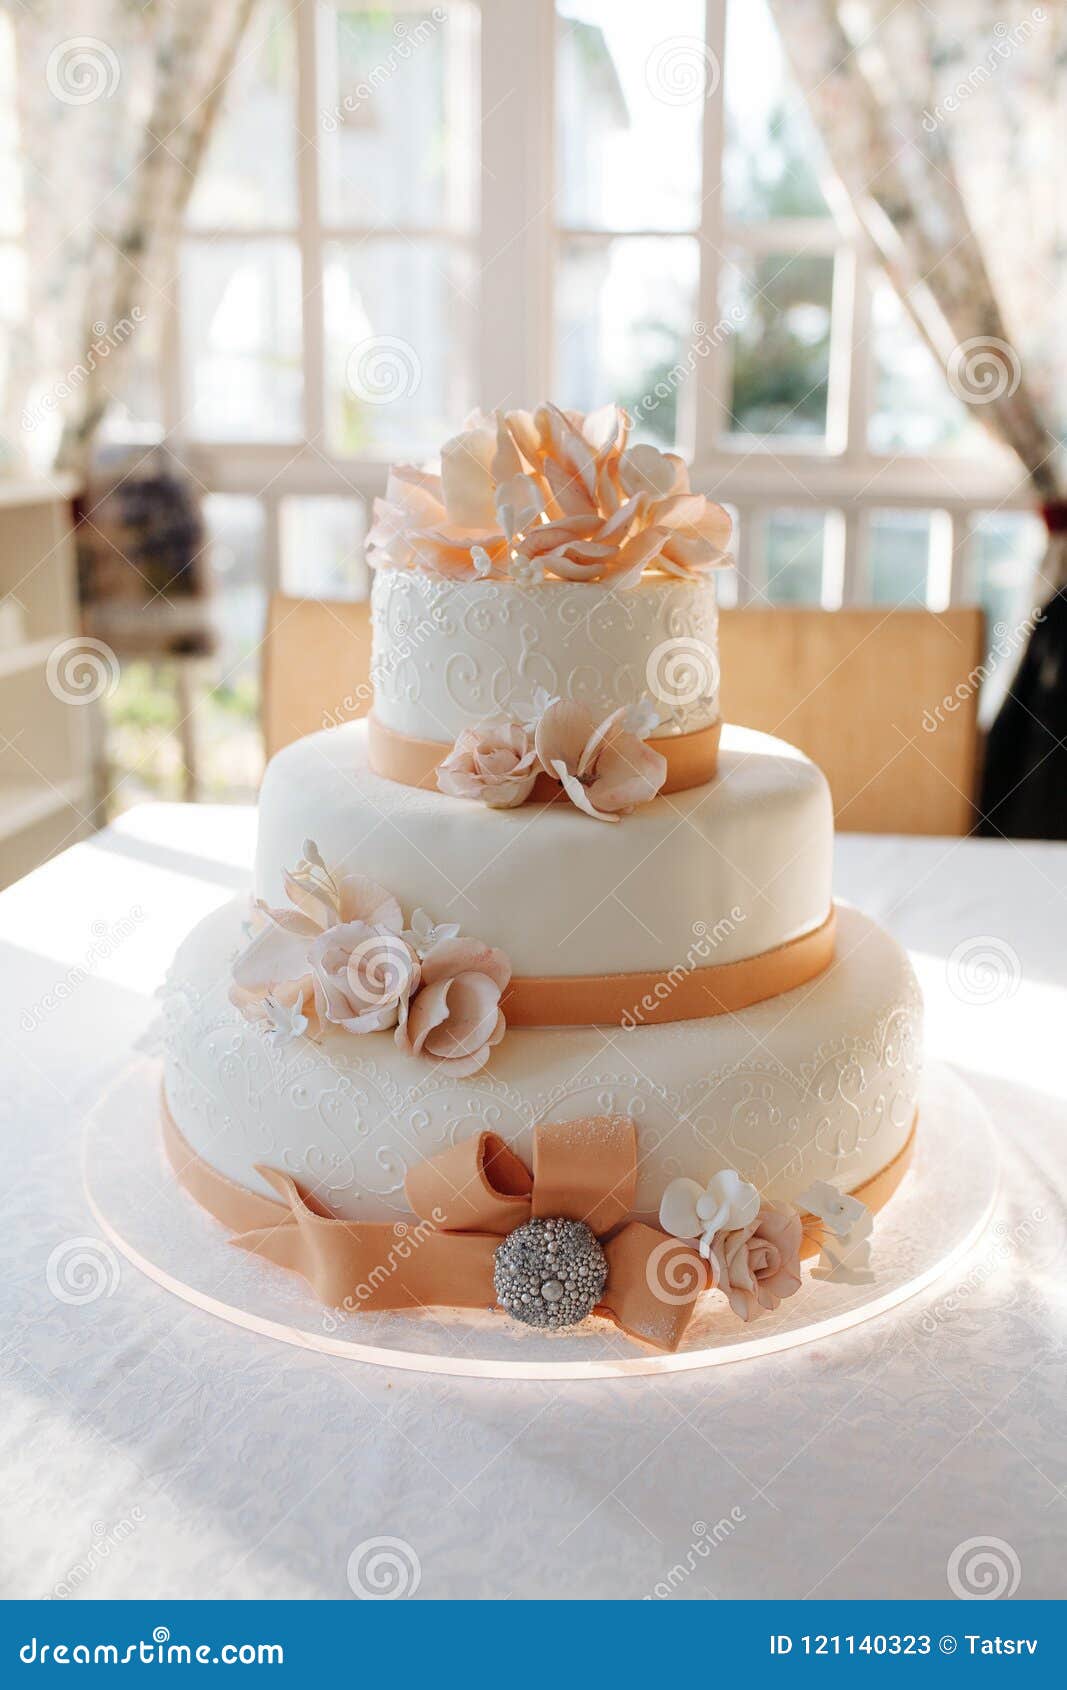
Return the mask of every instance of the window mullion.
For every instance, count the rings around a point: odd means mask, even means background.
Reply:
[[[318,97],[320,40],[316,6],[309,0],[296,7],[297,89],[297,186],[302,305],[303,413],[306,439],[321,442],[325,428],[325,350],[322,223],[319,184],[319,160],[320,118]]]
[[[705,44],[709,55],[707,76],[718,76],[718,86],[703,108],[700,254],[697,318],[711,338],[711,349],[697,381],[694,422],[694,457],[697,463],[711,455],[728,426],[730,378],[732,360],[731,335],[716,332],[721,316],[721,272],[725,233],[723,198],[723,175],[725,94],[726,0],[705,0]]]
[[[552,0],[495,0],[481,7],[481,218],[479,244],[481,296],[478,331],[478,396],[483,406],[532,406],[549,393],[552,379],[552,299],[555,258],[554,107],[555,11]]]

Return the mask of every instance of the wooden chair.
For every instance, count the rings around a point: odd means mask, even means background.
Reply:
[[[746,607],[721,612],[720,647],[724,719],[780,736],[806,752],[825,771],[833,793],[837,826],[842,831],[961,835],[971,831],[978,752],[978,670],[983,658],[983,612],[971,607],[935,614],[924,610],[767,608]]]
[[[371,707],[370,667],[371,655],[370,607],[368,601],[306,600],[275,594],[269,602],[262,663],[262,723],[266,754],[268,758],[292,741],[323,728],[366,715]]]
[[[970,831],[977,756],[977,670],[983,655],[983,617],[977,608],[935,614],[919,610],[822,610],[773,607],[722,611],[720,633],[724,719],[772,733],[799,746],[824,769],[833,793],[838,827],[843,830],[960,835]],[[371,704],[369,605],[365,602],[300,600],[276,594],[270,602],[264,648],[263,727],[268,756],[301,735],[367,714]]]

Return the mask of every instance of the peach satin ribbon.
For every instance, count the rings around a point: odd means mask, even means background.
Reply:
[[[604,1116],[536,1128],[532,1175],[498,1135],[483,1131],[410,1170],[404,1188],[418,1220],[415,1224],[354,1223],[333,1217],[284,1172],[259,1165],[256,1170],[281,1197],[280,1203],[240,1187],[200,1158],[185,1140],[161,1096],[164,1148],[180,1185],[209,1213],[236,1234],[235,1245],[301,1274],[322,1302],[356,1311],[442,1306],[471,1308],[493,1306],[493,1257],[501,1238],[533,1216],[583,1219],[600,1238],[610,1271],[599,1310],[629,1335],[666,1351],[679,1347],[699,1292],[708,1287],[708,1269],[693,1247],[629,1216],[636,1182],[636,1141],[630,1119]],[[876,1213],[896,1191],[912,1159],[918,1117],[905,1144],[893,1161],[850,1193]],[[804,1215],[803,1258],[820,1249],[821,1223]],[[656,1288],[670,1288],[665,1300]]]
[[[322,1302],[356,1312],[439,1306],[466,1308],[494,1306],[493,1259],[501,1239],[532,1216],[582,1219],[600,1238],[608,1266],[608,1278],[598,1310],[630,1335],[661,1349],[674,1350],[680,1343],[698,1295],[708,1282],[708,1269],[692,1246],[639,1221],[628,1220],[636,1182],[636,1135],[630,1118],[607,1116],[541,1125],[535,1130],[533,1174],[496,1134],[483,1132],[454,1145],[408,1172],[404,1190],[419,1221],[407,1224],[349,1222],[329,1215],[284,1172],[260,1165],[256,1170],[280,1196],[277,1203],[239,1187],[200,1159],[186,1142],[162,1098],[164,1145],[179,1182],[202,1206],[236,1233],[231,1242],[280,1266],[300,1272]],[[692,1290],[692,1296],[667,1301],[657,1292],[660,1284]]]
[[[404,735],[383,725],[372,713],[368,719],[369,760],[372,772],[400,784],[437,791],[436,769],[452,750],[451,744]],[[657,738],[649,742],[667,760],[667,776],[661,792],[665,794],[677,793],[706,783],[712,779],[717,769],[721,722],[716,722],[707,728],[679,736]],[[535,784],[530,801],[548,802],[567,797],[561,785],[547,774],[541,774]]]
[[[514,977],[501,998],[501,1008],[509,1026],[543,1027],[615,1025],[629,1028],[733,1013],[810,982],[832,963],[834,950],[835,915],[834,909],[817,930],[769,951],[731,963],[662,972],[625,973],[599,976]]]

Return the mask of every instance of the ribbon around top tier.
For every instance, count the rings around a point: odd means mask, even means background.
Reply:
[[[387,727],[372,713],[368,718],[368,743],[370,768],[378,776],[403,785],[437,791],[436,769],[453,750],[453,744],[406,735]],[[667,772],[660,794],[673,794],[705,784],[716,774],[722,723],[718,721],[705,728],[681,735],[658,737],[648,742],[667,759]],[[543,772],[535,784],[529,802],[565,801],[567,796],[559,781]]]
[[[609,1272],[597,1310],[629,1335],[664,1351],[677,1349],[699,1296],[709,1283],[708,1267],[692,1246],[629,1216],[636,1187],[637,1157],[635,1128],[628,1117],[606,1116],[539,1125],[535,1130],[532,1173],[499,1136],[487,1130],[453,1145],[408,1171],[404,1189],[417,1221],[399,1224],[352,1222],[329,1215],[288,1173],[262,1165],[255,1170],[280,1197],[279,1203],[241,1188],[201,1160],[184,1140],[163,1099],[164,1146],[179,1181],[200,1204],[235,1232],[234,1245],[302,1275],[323,1303],[351,1311],[408,1310],[421,1307],[488,1308],[494,1306],[494,1256],[501,1239],[533,1217],[582,1220],[600,1240]]]

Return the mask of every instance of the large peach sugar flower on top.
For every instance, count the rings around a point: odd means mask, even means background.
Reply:
[[[463,431],[444,444],[439,474],[404,465],[390,471],[385,499],[376,500],[367,556],[374,567],[423,568],[456,578],[487,574],[526,580],[549,576],[572,581],[602,581],[623,588],[635,585],[646,568],[687,579],[725,563],[732,522],[724,509],[690,490],[687,467],[679,456],[646,444],[627,445],[630,419],[614,404],[585,415],[546,404],[531,413],[521,410],[471,415]]]

